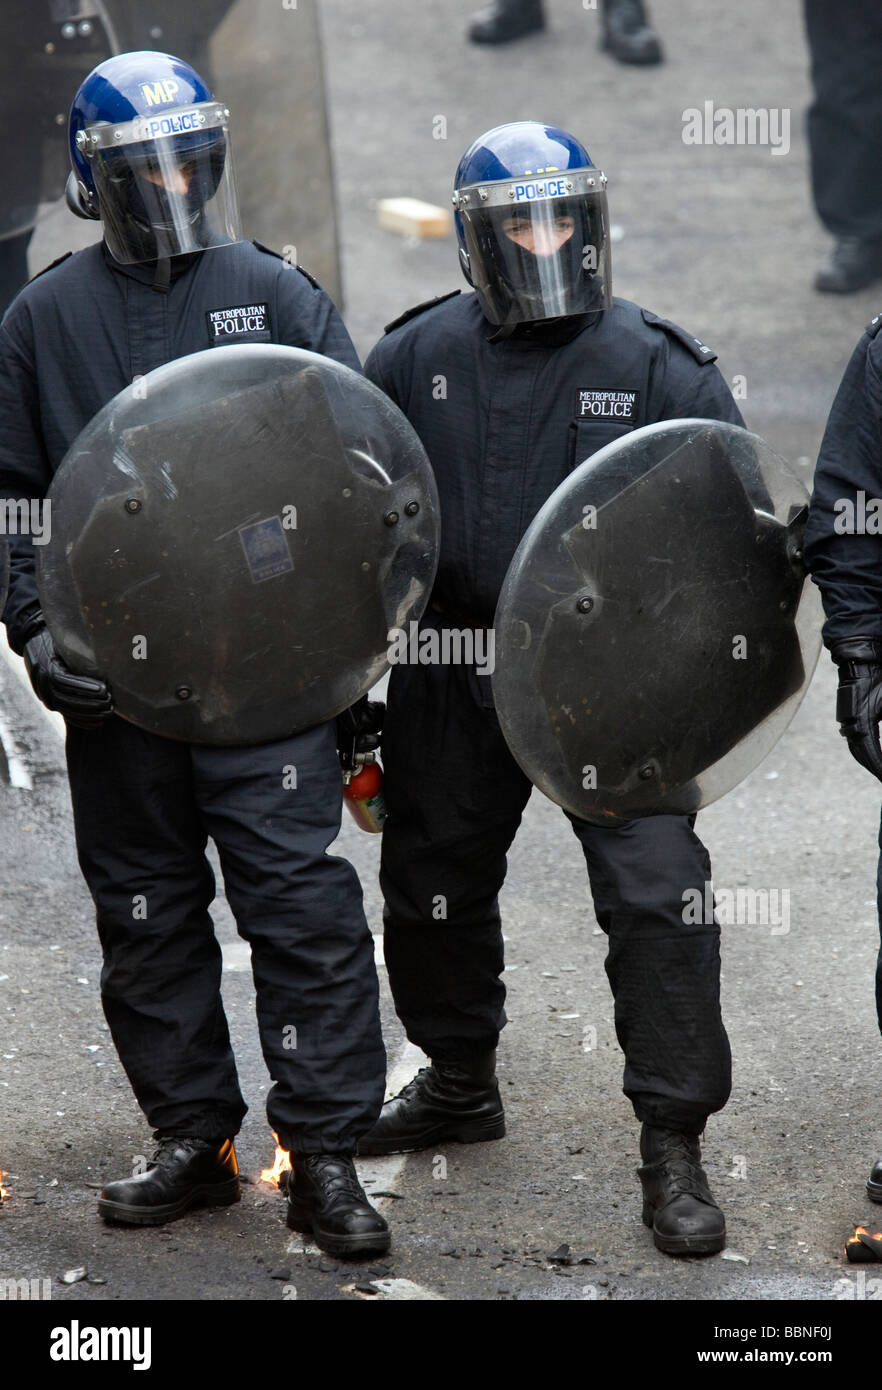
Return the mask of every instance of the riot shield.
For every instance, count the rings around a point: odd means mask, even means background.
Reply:
[[[105,0],[5,0],[3,22],[3,41],[0,45],[0,128],[11,134],[6,143],[3,184],[0,193],[0,241],[22,235],[35,224],[39,210],[62,196],[70,165],[68,146],[68,118],[73,95],[90,70],[117,51],[113,22]]]
[[[493,691],[501,726],[515,759],[537,787],[573,814],[603,825],[643,815],[693,812],[729,791],[757,765],[782,734],[805,692],[820,651],[821,607],[815,587],[807,582],[801,547],[809,495],[787,464],[758,437],[733,425],[694,419],[652,424],[608,445],[577,468],[540,510],[518,548],[501,591],[495,622],[497,643]]]
[[[154,370],[115,397],[78,436],[51,484],[52,537],[38,552],[37,575],[42,608],[57,648],[72,669],[107,679],[120,715],[155,733],[196,743],[247,744],[269,741],[329,719],[367,692],[388,667],[389,632],[420,617],[434,576],[438,536],[437,493],[428,461],[416,433],[386,396],[352,369],[300,349],[252,344],[199,352]]]

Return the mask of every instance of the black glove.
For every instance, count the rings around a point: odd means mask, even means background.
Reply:
[[[78,728],[97,729],[113,711],[113,703],[109,688],[102,680],[73,673],[58,655],[46,625],[32,627],[32,634],[24,646],[24,660],[34,692],[45,706],[62,714],[67,721]]]
[[[372,702],[365,696],[337,717],[337,744],[343,771],[353,771],[360,760],[359,756],[378,749],[381,741],[380,736],[386,706],[381,702]]]
[[[836,712],[841,734],[847,739],[850,752],[861,765],[882,781],[882,749],[879,737],[879,722],[882,717],[882,638],[852,637],[841,639],[831,647],[831,657],[840,670]]]

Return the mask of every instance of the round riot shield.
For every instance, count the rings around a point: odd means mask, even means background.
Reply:
[[[534,785],[571,813],[601,825],[652,814],[695,812],[730,790],[754,768],[782,735],[808,686],[820,649],[821,605],[802,563],[802,535],[809,501],[806,489],[788,466],[761,438],[733,425],[690,418],[650,425],[613,442],[581,464],[548,500],[525,534],[508,571],[496,613],[496,667],[492,685],[500,723],[513,755]]]
[[[386,668],[391,632],[420,617],[434,576],[438,536],[437,494],[427,457],[411,425],[385,395],[356,372],[325,357],[293,348],[252,344],[211,349],[173,361],[140,378],[111,401],[83,430],[66,455],[50,487],[52,538],[38,553],[38,584],[42,608],[57,648],[72,669],[106,679],[120,715],[158,734],[199,744],[249,744],[273,740],[332,718],[369,690]]]
[[[68,121],[71,101],[80,83],[93,68],[118,50],[111,16],[104,0],[6,0],[4,7],[4,31],[0,54],[0,122],[4,131],[15,131],[15,138],[7,140],[4,152],[4,177],[0,195],[0,241],[21,235],[30,229],[52,201],[61,198],[69,170]]]

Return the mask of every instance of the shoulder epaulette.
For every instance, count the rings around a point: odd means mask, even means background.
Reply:
[[[70,252],[65,253],[46,266],[31,277],[30,283],[39,278],[67,260],[74,253]]]
[[[865,332],[869,337],[874,338],[882,328],[882,313],[875,316],[866,327]]]
[[[460,294],[462,292],[458,289],[419,304],[407,310],[397,318],[385,326],[384,332],[387,334],[395,330],[422,313]]]
[[[714,351],[699,340],[674,323],[658,316],[645,309],[641,309],[643,317],[647,323],[660,328],[676,339],[702,364],[710,363],[716,360],[717,355]]]
[[[317,289],[322,289],[320,283],[302,266],[288,259],[287,257],[262,243],[258,240],[254,239],[253,244],[256,248],[265,253],[273,256],[294,268],[309,281],[312,286]]]

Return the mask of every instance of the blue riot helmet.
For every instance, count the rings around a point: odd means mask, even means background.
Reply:
[[[455,178],[453,200],[461,266],[468,282],[473,285],[487,320],[500,325],[556,318],[605,309],[611,306],[611,257],[605,175],[593,165],[585,148],[570,134],[538,122],[524,121],[497,126],[474,142],[461,159]]]
[[[140,50],[115,56],[97,66],[81,84],[72,104],[69,129],[72,169],[67,192],[68,205],[81,216],[102,220],[107,247],[118,262],[138,263],[228,244],[240,239],[238,210],[228,132],[229,112],[188,64],[168,54]]]

